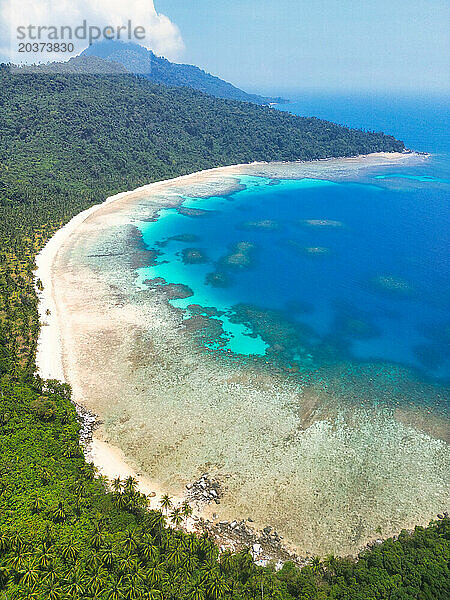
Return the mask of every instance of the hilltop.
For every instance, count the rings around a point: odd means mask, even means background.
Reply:
[[[104,40],[92,44],[81,53],[80,57],[94,56],[123,65],[128,72],[143,75],[153,82],[178,87],[187,87],[198,90],[216,97],[243,101],[261,105],[286,102],[281,98],[272,98],[248,93],[219,78],[208,73],[196,66],[188,64],[180,64],[171,62],[165,58],[156,55],[151,51],[140,45],[131,42],[127,43],[113,40]]]

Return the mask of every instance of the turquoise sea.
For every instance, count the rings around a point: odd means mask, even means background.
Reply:
[[[341,365],[340,369],[353,371],[381,365],[387,369],[401,369],[415,379],[445,387],[450,377],[449,266],[449,156],[445,138],[445,112],[442,101],[405,99],[323,97],[312,97],[279,107],[300,114],[315,115],[349,125],[389,132],[404,140],[408,148],[433,153],[421,166],[374,168],[355,179],[334,181],[315,179],[287,180],[241,175],[239,190],[224,196],[205,198],[184,197],[181,208],[164,209],[156,222],[139,224],[146,247],[158,251],[155,263],[140,270],[138,284],[157,278],[187,286],[189,297],[170,301],[185,312],[185,319],[200,312],[221,323],[220,335],[199,340],[210,351],[247,356],[259,356],[302,373],[315,373],[325,366]],[[445,395],[439,394],[443,404],[438,408],[446,410]]]

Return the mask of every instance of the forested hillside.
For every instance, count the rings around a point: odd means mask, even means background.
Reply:
[[[0,126],[2,131],[0,153],[7,185],[2,202],[41,198],[44,190],[52,190],[66,194],[72,191],[98,200],[115,185],[123,190],[135,185],[215,166],[254,161],[293,160],[355,155],[378,151],[402,151],[404,145],[390,136],[350,129],[314,118],[304,118],[247,103],[217,99],[186,88],[168,88],[131,75],[103,76],[97,75],[11,75],[4,69],[0,74],[1,92]]]
[[[172,90],[132,76],[11,75],[5,65],[0,70],[0,380],[0,597],[42,600],[87,599],[242,600],[246,599],[439,600],[449,597],[448,572],[450,526],[448,517],[366,551],[358,561],[328,557],[300,570],[287,563],[280,572],[255,566],[248,553],[220,555],[213,541],[167,527],[164,513],[145,510],[146,498],[137,492],[134,481],[115,481],[112,492],[84,459],[79,442],[79,427],[68,386],[35,377],[35,348],[39,328],[33,277],[34,257],[54,231],[76,213],[107,196],[155,180],[214,166],[254,160],[287,160],[403,149],[403,144],[388,136],[349,130],[317,119],[303,119],[252,105],[216,99],[187,89]],[[184,508],[169,517],[176,525],[188,509]]]

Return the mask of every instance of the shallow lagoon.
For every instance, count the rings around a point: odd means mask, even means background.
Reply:
[[[182,207],[200,209],[202,214],[185,216],[176,208],[162,210],[157,222],[138,224],[146,246],[159,252],[155,264],[140,270],[138,284],[158,277],[169,283],[183,284],[192,290],[192,296],[171,301],[172,305],[185,310],[190,315],[189,306],[212,307],[221,314],[211,317],[222,321],[223,333],[213,347],[244,355],[278,354],[287,364],[293,361],[301,368],[343,361],[389,361],[419,370],[427,379],[444,380],[450,376],[450,327],[446,310],[450,301],[447,257],[448,221],[447,189],[437,186],[443,182],[426,174],[394,173],[376,174],[367,182],[336,182],[314,179],[288,180],[241,175],[238,182],[245,187],[226,196],[203,198],[184,198]],[[249,311],[242,311],[242,305],[250,306],[273,321],[273,331],[263,334],[259,323],[252,323]],[[276,330],[278,318],[294,329],[290,338],[277,337]],[[384,184],[398,178],[421,184],[395,190]],[[203,260],[189,263],[183,259],[186,249],[201,252]],[[238,244],[247,245],[243,252],[235,252]]]

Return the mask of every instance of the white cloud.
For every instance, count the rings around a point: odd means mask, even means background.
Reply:
[[[71,56],[76,55],[88,45],[89,41],[73,39],[74,52],[56,54],[47,52],[27,53],[18,53],[18,41],[33,42],[28,37],[28,29],[25,31],[27,38],[20,41],[17,36],[17,27],[30,25],[39,26],[54,26],[58,28],[65,26],[75,28],[86,21],[88,27],[98,27],[102,30],[108,25],[113,28],[116,38],[118,26],[127,26],[131,22],[132,40],[172,60],[179,58],[184,46],[181,34],[177,26],[165,15],[157,13],[152,0],[0,0],[0,16],[2,24],[0,30],[0,53],[13,62],[39,62],[67,60]],[[143,27],[145,31],[145,39],[135,39],[133,34],[136,27]],[[47,30],[42,29],[39,42],[49,42]],[[128,30],[121,30],[120,38],[128,42]],[[33,36],[37,34],[37,29],[32,31]]]

